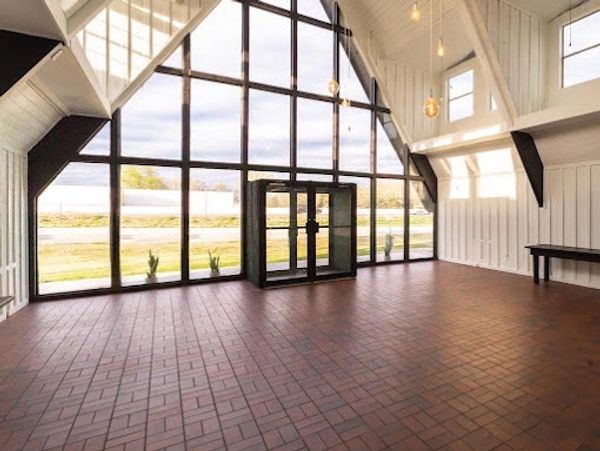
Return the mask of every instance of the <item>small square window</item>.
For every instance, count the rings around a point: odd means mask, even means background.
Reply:
[[[474,112],[474,71],[472,69],[459,74],[448,79],[448,121],[452,122],[469,117],[473,116]]]

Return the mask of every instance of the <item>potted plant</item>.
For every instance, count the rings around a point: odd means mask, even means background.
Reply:
[[[159,257],[152,254],[152,250],[149,250],[148,269],[146,283],[157,283],[157,271],[159,263]]]
[[[219,276],[220,272],[220,255],[213,255],[214,251],[208,250],[209,259],[210,273],[211,277]]]
[[[388,233],[386,234],[385,239],[384,249],[385,259],[389,260],[391,256],[391,252],[393,248],[394,242],[394,238],[392,234],[390,229]]]

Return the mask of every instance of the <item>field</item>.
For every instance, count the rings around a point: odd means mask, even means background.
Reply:
[[[107,215],[41,215],[39,219],[40,241],[38,258],[40,283],[109,278],[110,272],[108,234],[109,219]],[[131,238],[121,240],[121,269],[123,277],[145,275],[149,248],[160,257],[159,273],[171,273],[180,271],[179,218],[174,216],[123,216],[122,221],[122,236]],[[208,250],[214,250],[221,258],[221,269],[240,267],[239,217],[227,216],[197,217],[190,217],[191,228],[190,251],[190,271],[209,269]],[[411,234],[411,248],[430,248],[432,239],[429,230],[432,225],[432,217],[425,216],[411,216],[410,224],[421,230]],[[288,262],[289,244],[285,233],[269,240],[268,253],[268,263]],[[380,218],[377,229],[385,231],[377,237],[378,252],[383,253],[384,235],[389,227],[395,226],[392,232],[395,236],[395,252],[402,247],[401,219]],[[359,233],[358,255],[369,255],[368,217],[362,215],[358,220]],[[327,257],[328,245],[326,235],[320,235],[317,241],[317,258]],[[273,225],[284,225],[287,217],[271,217],[269,223]],[[302,250],[298,251],[300,257],[306,254]]]

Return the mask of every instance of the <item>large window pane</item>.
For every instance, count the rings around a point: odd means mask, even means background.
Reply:
[[[427,190],[423,182],[416,182],[410,181],[410,224],[409,228],[410,234],[410,259],[427,258],[433,257],[434,232],[433,228],[435,207]]]
[[[39,197],[37,206],[38,210],[38,271],[39,293],[44,294],[110,287],[110,242],[109,227],[110,197],[109,166],[104,164],[70,163]]]
[[[203,278],[239,274],[241,262],[240,219],[240,171],[201,169],[192,169],[190,183],[190,278]],[[210,261],[210,255],[214,259],[218,259],[219,270],[211,272]]]
[[[395,148],[386,131],[389,130],[393,133],[397,133],[395,128],[390,122],[389,126],[384,128],[379,120],[377,122],[377,172],[381,174],[404,174],[404,169],[399,154],[403,150]]]
[[[297,119],[298,123],[297,134],[297,165],[300,167],[332,169],[333,161],[332,149],[333,131],[332,127],[333,113],[333,105],[329,103],[299,98],[297,104]]]
[[[228,76],[241,79],[241,5],[231,0],[222,0],[191,34],[191,65],[193,70]]]
[[[298,24],[298,89],[302,91],[312,92],[324,95],[332,95],[328,90],[328,83],[333,75],[333,36],[331,31],[311,25],[300,22]]]
[[[80,153],[83,155],[93,155],[108,156],[110,153],[110,148],[111,144],[110,139],[110,132],[111,126],[109,122],[99,131],[85,147]]]
[[[121,151],[123,156],[171,159],[181,159],[181,130],[182,78],[175,76],[160,74],[154,74],[146,83],[125,105],[122,111],[122,136]]]
[[[182,47],[178,46],[174,51],[162,64],[164,66],[176,68],[181,69],[183,66],[183,56]]]
[[[581,83],[595,79],[600,78],[600,47],[597,47],[572,56],[565,58],[563,64],[564,64],[563,85],[565,87],[573,86]]]
[[[192,97],[191,104],[191,159],[205,161],[240,162],[241,135],[240,122],[240,100],[241,88],[234,86],[199,80],[192,80],[191,93]]]
[[[249,101],[249,163],[258,164],[288,166],[289,162],[290,102],[289,97],[264,91],[251,90]]]
[[[122,165],[121,171],[121,268],[123,285],[130,285],[180,280],[181,231],[181,197],[180,184],[181,174],[179,169],[147,166]],[[150,252],[159,259],[155,279],[148,277]]]
[[[270,4],[278,7],[290,10],[290,0],[260,0],[264,3]],[[300,0],[303,1],[305,0]]]
[[[400,180],[386,179],[377,179],[377,200],[376,221],[377,261],[386,261],[403,260],[404,256],[403,252],[404,244],[404,181]]]
[[[371,112],[368,110],[349,107],[340,107],[340,170],[359,172],[370,172],[370,149],[371,127]]]
[[[371,247],[370,243],[371,231],[370,225],[371,207],[371,181],[369,178],[357,177],[340,177],[340,182],[349,183],[355,183],[357,187],[357,262],[366,262],[370,261],[370,251]]]
[[[290,29],[290,19],[255,8],[250,8],[250,81],[280,86],[289,87],[291,74],[290,51],[291,40]]]
[[[284,172],[264,171],[248,171],[248,181],[253,181],[262,179],[275,180],[289,180],[289,173]]]
[[[369,104],[369,98],[353,66],[353,63],[350,62],[347,56],[346,50],[344,45],[340,45],[340,97]],[[342,35],[339,36],[341,40],[347,39]],[[352,58],[355,58],[354,53]]]
[[[320,0],[300,0],[297,7],[298,13],[307,16],[315,18],[323,21],[330,22],[330,20]]]

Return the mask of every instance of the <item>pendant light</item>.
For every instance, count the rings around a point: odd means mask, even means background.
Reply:
[[[332,75],[332,77],[328,83],[327,88],[328,86],[328,90],[332,96],[336,96],[339,92],[340,88],[339,82],[337,81],[335,71]],[[332,18],[331,23],[332,21],[332,33],[336,33],[335,26],[335,22]],[[336,14],[332,14],[333,17]],[[334,7],[335,9],[335,4]]]
[[[430,92],[429,96],[426,100],[424,106],[424,114],[429,118],[435,118],[439,115],[440,109],[440,105],[437,99],[434,98],[433,93],[433,55],[434,51],[433,44],[433,0],[431,0],[430,28]]]
[[[437,49],[437,55],[442,59],[445,55],[445,49],[443,39],[443,19],[442,15],[443,11],[442,12],[443,6],[443,0],[439,0],[439,15],[438,19],[439,23],[439,33]]]
[[[416,23],[420,21],[422,16],[422,14],[418,7],[418,3],[416,0],[413,4],[410,16],[411,20]]]

